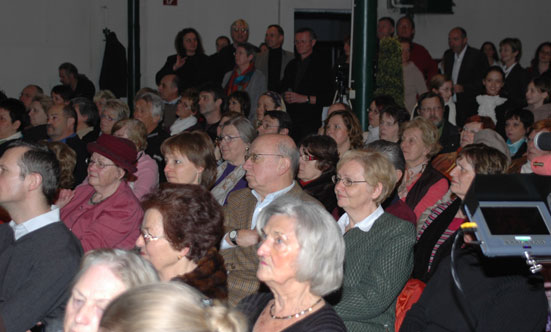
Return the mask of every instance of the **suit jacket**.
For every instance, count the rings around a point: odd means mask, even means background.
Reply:
[[[460,135],[457,127],[453,125],[448,121],[444,120],[443,128],[441,138],[440,136],[439,142],[442,146],[440,153],[447,153],[456,151],[459,147],[460,139]]]
[[[477,49],[467,46],[461,65],[458,76],[457,83],[463,86],[464,92],[457,94],[457,101],[456,105],[457,115],[457,124],[460,128],[469,116],[476,114],[478,108],[476,100],[476,96],[484,93],[484,89],[482,81],[486,72],[489,67],[487,59],[483,53]],[[445,52],[443,57],[444,67],[444,74],[448,77],[452,78],[452,73],[454,61],[454,53],[450,49]]]
[[[262,71],[265,75],[266,81],[266,86],[268,86],[269,72],[269,66],[268,68],[269,60],[269,50],[264,52],[257,54],[255,61],[255,66],[258,70]],[[280,83],[283,78],[286,66],[290,61],[294,59],[294,54],[291,52],[282,49],[282,56],[280,74],[279,79]],[[250,108],[253,109],[255,108]]]
[[[505,80],[504,85],[502,89],[504,96],[506,97],[514,103],[516,107],[522,107],[526,105],[526,101],[525,94],[527,86],[529,82],[529,75],[526,69],[524,69],[518,62],[513,68]]]
[[[236,305],[241,299],[258,291],[260,283],[256,276],[259,261],[256,253],[258,245],[246,247],[236,247],[225,249],[220,252],[224,258],[225,266],[228,273],[228,289],[229,293],[228,300],[232,305]],[[229,232],[234,229],[251,229],[252,218],[257,202],[257,200],[248,187],[231,193],[228,197],[224,212],[225,217],[224,224],[224,229],[225,233]],[[299,184],[295,183],[293,187],[286,195],[292,195],[301,200],[319,202],[307,194],[301,189]]]

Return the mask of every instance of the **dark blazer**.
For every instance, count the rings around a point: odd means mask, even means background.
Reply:
[[[286,104],[288,114],[290,115],[293,123],[293,138],[297,143],[308,134],[316,132],[321,125],[321,116],[322,108],[331,104],[334,90],[334,80],[332,76],[332,69],[328,61],[315,52],[310,55],[309,64],[301,80],[296,83],[296,78],[299,65],[302,60],[298,57],[289,62],[286,68],[282,82],[281,92],[292,91],[303,95],[316,96],[316,104],[300,103]]]
[[[484,93],[484,89],[482,81],[489,66],[486,56],[482,52],[477,49],[468,46],[461,64],[459,72],[457,83],[463,86],[464,92],[457,94],[457,101],[456,105],[457,115],[457,125],[461,127],[469,116],[476,114],[478,107],[476,100],[476,96]],[[443,58],[444,68],[444,74],[451,79],[454,61],[454,53],[449,48],[444,54]]]
[[[504,85],[502,89],[503,95],[513,102],[516,107],[522,107],[526,105],[526,101],[525,96],[526,89],[529,82],[529,73],[518,62],[513,68],[505,80]]]
[[[334,172],[328,172],[321,175],[316,179],[301,187],[304,191],[318,200],[323,204],[325,208],[329,213],[333,213],[333,211],[337,206],[337,199],[334,190],[335,184],[333,183],[331,178],[334,174]]]
[[[87,165],[86,161],[89,156],[86,144],[76,135],[75,135],[66,139],[64,143],[76,152],[76,165],[74,171],[74,183],[75,187],[83,182],[87,175]]]
[[[261,71],[265,74],[266,82],[267,87],[269,83],[269,59],[270,51],[266,51],[256,55],[255,64],[256,68]],[[291,52],[282,49],[282,55],[280,73],[278,79],[280,83],[283,78],[286,66],[290,61],[294,59],[294,54]]]
[[[460,135],[457,127],[453,125],[448,121],[444,120],[443,128],[441,138],[440,136],[439,142],[443,148],[439,153],[447,153],[456,151],[459,147]]]

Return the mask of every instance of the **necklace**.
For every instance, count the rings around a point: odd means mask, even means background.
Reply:
[[[322,301],[322,298],[318,300],[310,307],[295,314],[290,315],[286,316],[276,316],[272,313],[275,303],[272,303],[271,307],[270,308],[269,313],[272,319],[277,319],[284,320],[288,319],[297,318],[307,313],[311,312],[316,305]]]

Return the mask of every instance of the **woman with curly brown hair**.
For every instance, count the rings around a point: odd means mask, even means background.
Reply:
[[[142,256],[151,262],[158,272],[162,281],[174,280],[182,282],[194,287],[210,298],[223,299],[227,298],[226,271],[224,267],[223,259],[216,248],[223,234],[223,213],[221,207],[210,193],[203,186],[195,185],[166,183],[160,189],[147,196],[142,205],[145,212],[140,236],[136,242]]]
[[[340,155],[349,150],[358,149],[363,147],[363,141],[362,130],[358,119],[352,112],[346,111],[337,111],[330,114],[326,122],[325,129],[325,134],[329,136],[335,140],[337,144],[339,155]]]

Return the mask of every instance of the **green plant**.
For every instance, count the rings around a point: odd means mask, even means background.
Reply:
[[[402,65],[401,54],[401,45],[397,38],[384,38],[380,41],[379,48],[378,61],[376,75],[376,89],[373,96],[386,95],[392,96],[398,105],[404,106],[404,89]]]

